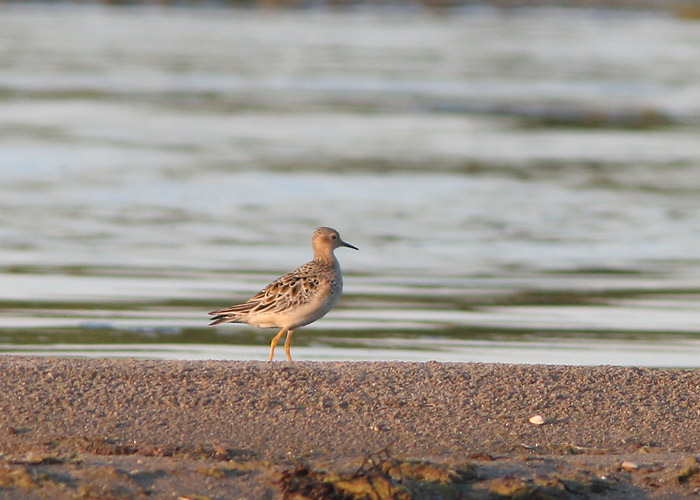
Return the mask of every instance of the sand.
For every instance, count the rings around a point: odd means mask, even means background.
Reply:
[[[449,363],[201,362],[20,357],[1,357],[0,368],[0,498],[298,499],[311,498],[700,498],[700,398],[700,371],[599,367]],[[537,426],[528,420],[537,414],[544,423]]]

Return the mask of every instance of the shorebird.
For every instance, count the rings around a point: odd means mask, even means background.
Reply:
[[[273,360],[275,347],[282,336],[286,333],[286,338],[284,346],[287,358],[291,363],[290,345],[293,332],[297,329],[313,322],[322,317],[334,307],[341,296],[343,284],[340,266],[334,254],[334,250],[339,247],[358,248],[343,241],[337,231],[328,227],[319,227],[313,232],[312,241],[314,257],[311,261],[272,282],[245,303],[209,312],[212,317],[209,327],[224,323],[245,323],[255,327],[280,329],[271,342],[270,347],[269,361]]]

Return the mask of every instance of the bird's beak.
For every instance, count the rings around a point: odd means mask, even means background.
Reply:
[[[354,249],[359,251],[360,250],[356,247],[350,244],[343,241],[341,241],[341,246],[343,246]]]

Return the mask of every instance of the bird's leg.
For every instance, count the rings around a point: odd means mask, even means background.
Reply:
[[[293,362],[290,352],[291,340],[294,330],[288,330],[284,346],[287,358],[289,362]]]
[[[270,346],[270,353],[268,361],[272,361],[273,360],[274,352],[276,346],[279,340],[282,336],[287,330],[287,329],[283,327],[275,336],[272,340]]]

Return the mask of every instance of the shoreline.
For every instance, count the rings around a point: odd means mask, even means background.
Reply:
[[[462,363],[356,362],[297,362],[163,361],[124,359],[56,358],[1,356],[2,380],[0,390],[0,498],[189,498],[307,498],[293,488],[314,489],[305,480],[332,490],[334,481],[386,481],[394,490],[392,498],[440,487],[443,498],[476,498],[511,497],[527,487],[546,498],[694,498],[700,489],[700,371],[602,366],[594,367]],[[543,425],[530,423],[532,416],[542,416]]]

